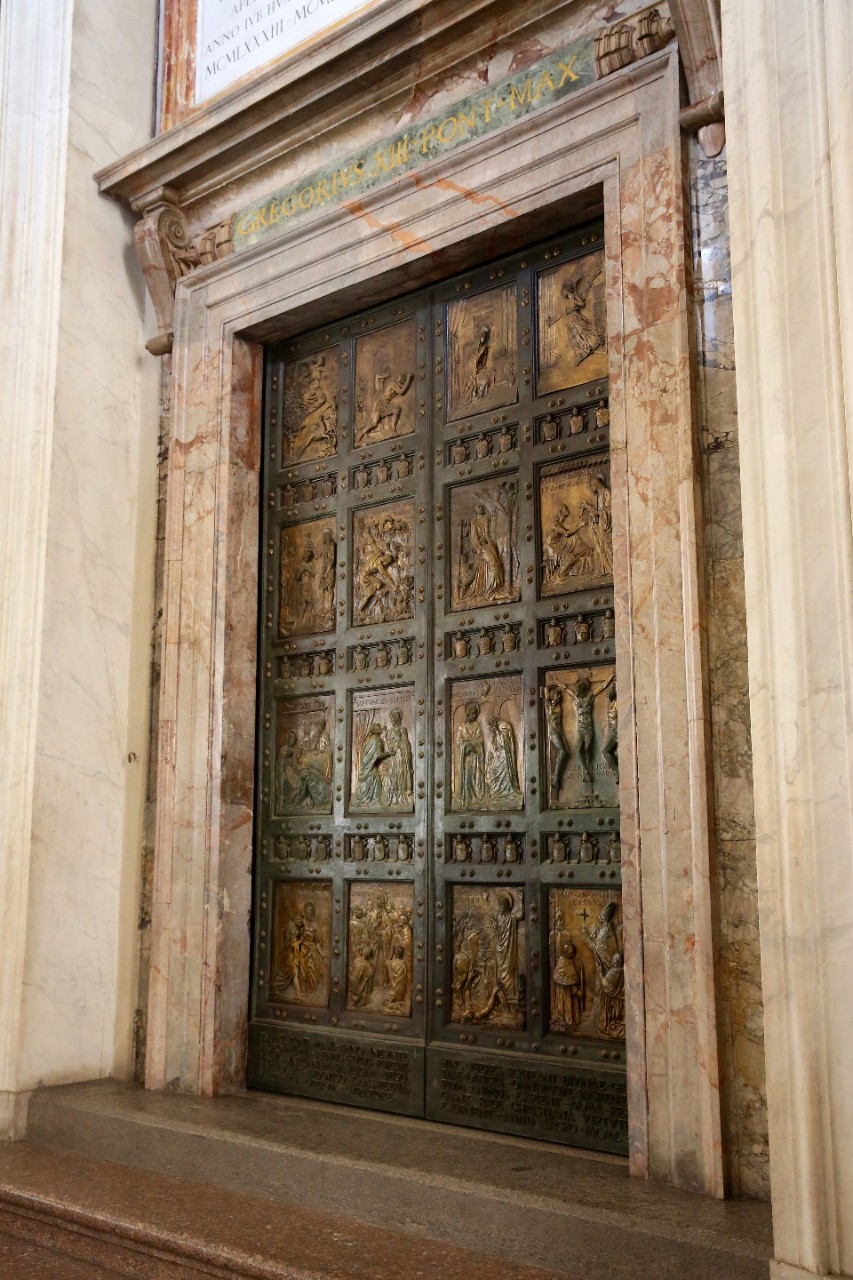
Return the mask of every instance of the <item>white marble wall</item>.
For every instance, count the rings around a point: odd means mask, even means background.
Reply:
[[[35,1085],[129,1071],[135,966],[134,948],[143,779],[147,750],[147,676],[152,586],[156,468],[157,368],[144,351],[144,290],[131,249],[128,215],[98,194],[92,171],[150,136],[156,17],[154,0],[114,8],[91,0],[60,0],[36,6],[11,0],[2,7],[4,67],[26,103],[29,81],[51,96],[27,103],[20,119],[3,119],[10,137],[28,134],[17,166],[3,165],[4,227],[14,222],[20,270],[2,282],[20,289],[17,347],[34,346],[31,367],[14,386],[13,413],[3,426],[28,434],[28,451],[13,438],[4,449],[4,493],[33,495],[6,542],[4,597],[20,600],[13,631],[4,632],[2,678],[16,680],[12,725],[4,720],[0,740],[18,734],[14,773],[2,777],[4,824],[15,821],[14,838],[0,851],[3,917],[14,925],[0,930],[1,1023],[6,1132],[22,1098]],[[51,127],[39,129],[39,113],[48,106]],[[44,306],[30,311],[26,303],[45,294]]]
[[[853,58],[853,9],[848,0],[766,0],[761,6],[723,0],[724,58],[744,529],[744,548],[772,1194],[777,1278],[853,1275],[853,1024],[850,985],[853,955],[853,532],[851,517],[851,404],[853,400]]]

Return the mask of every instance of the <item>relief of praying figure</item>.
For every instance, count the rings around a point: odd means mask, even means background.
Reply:
[[[509,799],[520,796],[516,741],[513,726],[505,721],[500,721],[495,715],[488,718],[488,725],[493,737],[486,761],[485,775],[487,792],[493,799]]]
[[[611,900],[602,910],[594,927],[590,931],[584,923],[582,930],[584,938],[593,956],[596,970],[596,995],[594,1011],[600,1031],[609,1036],[616,1037],[624,1036],[625,1003],[624,994],[624,960],[616,928],[613,921],[618,905]]]
[[[456,798],[461,808],[471,808],[478,807],[485,793],[485,747],[482,730],[479,723],[480,707],[476,701],[470,701],[465,705],[463,722],[458,726],[456,738],[457,759]]]
[[[385,744],[389,757],[387,769],[387,783],[385,801],[388,807],[411,807],[413,803],[413,759],[411,743],[407,729],[404,725],[401,711],[397,708],[392,708],[390,715],[390,726],[385,733]]]
[[[549,948],[551,963],[551,1030],[567,1030],[580,1025],[585,1006],[585,974],[570,932],[564,928],[564,914],[558,908],[554,920],[554,926],[549,936]]]
[[[492,533],[492,522],[484,505],[481,503],[476,506],[469,530],[470,545],[473,553],[473,574],[460,592],[462,596],[477,599],[492,600],[500,593],[504,585],[504,568],[499,550]]]
[[[367,728],[358,751],[357,774],[357,786],[353,795],[353,806],[358,808],[379,809],[383,807],[383,779],[379,767],[392,756],[393,752],[386,749],[383,739],[381,725],[374,723]]]
[[[483,325],[479,330],[476,347],[472,359],[471,375],[465,389],[465,397],[469,403],[488,398],[494,388],[495,376],[491,363],[491,348],[492,334],[490,325]]]
[[[380,432],[380,439],[388,439],[396,434],[402,410],[402,398],[407,394],[414,380],[413,373],[393,375],[389,372],[379,372],[374,375],[374,396],[369,425],[361,432],[364,440]]]
[[[282,813],[305,810],[310,811],[329,812],[331,808],[331,786],[327,776],[331,774],[331,753],[323,741],[314,753],[326,770],[309,763],[305,757],[308,753],[305,747],[300,747],[296,733],[292,730],[287,732],[284,743],[277,755],[275,771],[275,787],[276,811]]]
[[[568,500],[560,502],[548,523],[543,542],[543,584],[548,594],[574,580],[610,578],[613,568],[611,494],[603,475],[586,473],[572,482],[567,478],[564,489]]]

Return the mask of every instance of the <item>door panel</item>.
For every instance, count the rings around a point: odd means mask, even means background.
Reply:
[[[249,1084],[615,1151],[627,1148],[616,690],[603,264],[600,228],[591,228],[275,348],[267,360],[258,792]]]

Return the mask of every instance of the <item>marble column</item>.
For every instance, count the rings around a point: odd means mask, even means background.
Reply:
[[[853,1274],[853,1027],[850,981],[853,962],[853,533],[851,526],[851,402],[853,398],[853,119],[851,111],[853,12],[848,0],[765,0],[760,5],[723,0],[724,60],[744,527],[744,545],[773,1216],[776,1280]]]
[[[5,0],[0,17],[0,282],[0,383],[4,394],[0,480],[2,607],[0,614],[0,1137],[20,1136],[29,1091],[37,1085],[130,1072],[136,965],[136,923],[145,760],[156,491],[157,369],[144,353],[144,293],[136,262],[127,260],[128,216],[98,194],[92,170],[150,136],[155,56],[156,0],[119,8],[91,0]]]

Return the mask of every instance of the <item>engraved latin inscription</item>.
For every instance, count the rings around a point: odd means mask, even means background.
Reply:
[[[332,747],[334,739],[334,699],[330,695],[287,698],[280,700],[277,705],[274,810],[277,815],[310,813],[327,814],[332,813]]]
[[[332,348],[289,365],[285,368],[282,443],[282,462],[297,463],[330,456],[336,452],[337,412],[339,385],[339,353],[337,348]]]
[[[279,545],[279,636],[284,638],[330,632],[334,630],[336,545],[334,519],[327,517],[281,528]]]
[[[523,891],[517,888],[462,885],[453,888],[452,1021],[458,1023],[481,1023],[488,1026],[520,1030],[525,1027],[526,961],[526,936]]]
[[[613,567],[611,499],[608,461],[603,458],[586,465],[559,464],[542,468],[539,481],[541,532],[542,541],[541,562],[542,596],[549,596],[608,584],[612,579]]]
[[[522,808],[524,783],[522,697],[521,675],[454,682],[451,694],[451,714],[453,733],[452,774],[452,808],[456,811],[474,811],[517,810]]]
[[[360,337],[356,340],[356,404],[354,443],[356,448],[410,434],[416,429],[415,394],[413,386],[416,363],[416,325],[413,319]]]
[[[608,377],[606,328],[604,252],[600,251],[544,272],[538,277],[538,393],[542,395]]]
[[[273,943],[270,985],[270,1000],[277,1003],[326,1007],[329,999],[330,973],[331,884],[278,883],[275,887],[273,918]]]
[[[475,483],[453,486],[450,495],[451,552],[451,608],[461,610],[513,601],[520,598],[520,568],[518,550],[518,479],[512,476]]]
[[[411,883],[382,885],[356,883],[351,886],[349,907],[347,1009],[409,1018],[412,1010],[413,956],[413,888]]]
[[[413,720],[413,694],[411,689],[388,689],[374,692],[354,693],[352,701],[352,716],[351,809],[355,812],[370,812],[409,813],[413,811],[414,776],[412,742]]]
[[[517,398],[517,307],[516,288],[514,284],[453,301],[447,310],[448,380],[448,421],[514,403]]]
[[[578,888],[549,890],[549,914],[550,1030],[603,1039],[625,1039],[625,985],[621,898],[620,891]]]

